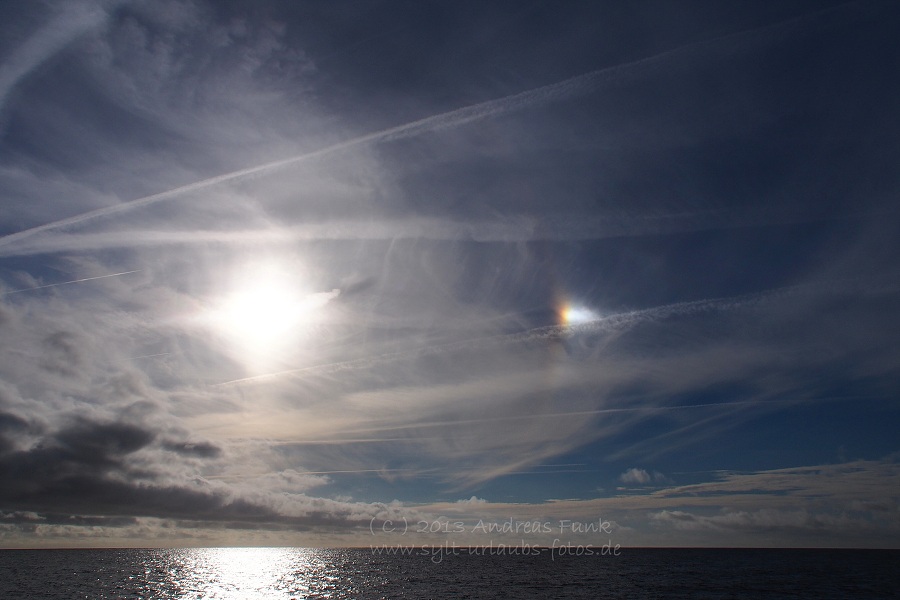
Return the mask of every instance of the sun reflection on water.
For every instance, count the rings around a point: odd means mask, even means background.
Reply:
[[[201,548],[175,551],[171,554],[168,569],[170,588],[177,590],[177,599],[244,599],[330,597],[329,588],[333,590],[337,577],[319,550],[295,548]]]

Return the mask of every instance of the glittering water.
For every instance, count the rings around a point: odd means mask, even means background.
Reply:
[[[546,552],[533,556],[472,552],[464,548],[450,553],[415,550],[412,555],[379,555],[364,549],[323,550],[290,548],[211,548],[156,550],[0,550],[0,599],[149,598],[206,599],[305,598],[858,598],[894,598],[900,596],[900,551],[792,550],[624,550],[620,556],[553,556]]]

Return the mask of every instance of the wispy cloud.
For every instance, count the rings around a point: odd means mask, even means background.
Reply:
[[[827,18],[832,19],[847,8],[838,7],[772,25],[689,44],[645,58],[593,71],[555,83],[497,99],[475,104],[360,136],[310,152],[227,173],[119,204],[98,209],[0,237],[0,246],[8,245],[43,232],[56,230],[176,198],[201,190],[251,177],[259,176],[364,145],[404,139],[431,132],[457,127],[521,110],[539,107],[552,102],[597,92],[599,88],[622,82],[630,77],[646,76],[646,70],[669,61],[702,55],[724,48],[738,49],[755,38],[782,35],[797,28]]]
[[[4,109],[9,95],[14,91],[15,87],[33,71],[78,38],[101,27],[108,17],[108,10],[114,3],[96,3],[79,1],[65,4],[22,43],[0,65],[0,112]]]

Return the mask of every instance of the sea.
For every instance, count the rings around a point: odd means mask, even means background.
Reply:
[[[900,550],[717,549],[621,549],[618,554],[562,554],[545,549],[516,552],[508,548],[407,548],[391,553],[370,549],[242,548],[139,549],[78,549],[0,550],[0,599],[17,599],[366,599],[395,598],[438,599],[487,598],[664,599],[785,598],[848,599],[900,598]]]

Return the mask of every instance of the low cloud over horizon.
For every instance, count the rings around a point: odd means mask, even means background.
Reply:
[[[0,53],[0,547],[259,545],[340,546],[565,542],[641,546],[777,546],[896,547],[900,532],[900,347],[900,240],[895,199],[900,180],[893,158],[900,149],[898,6],[887,2],[680,3],[343,3],[78,0],[9,6]]]

